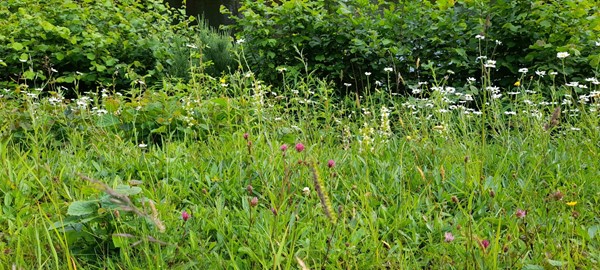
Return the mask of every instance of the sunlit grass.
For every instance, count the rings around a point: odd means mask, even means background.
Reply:
[[[600,227],[599,188],[600,97],[597,79],[591,78],[576,85],[557,86],[540,71],[515,78],[519,85],[506,89],[493,86],[487,74],[492,67],[483,67],[483,78],[468,80],[462,88],[446,86],[446,81],[415,83],[408,98],[394,94],[384,83],[374,84],[368,96],[335,97],[333,86],[310,75],[284,75],[283,89],[273,89],[258,80],[253,73],[241,70],[217,79],[194,73],[189,83],[168,83],[149,90],[139,84],[123,95],[107,91],[83,94],[69,101],[58,92],[49,94],[33,89],[4,89],[1,99],[0,184],[4,200],[0,215],[0,265],[18,269],[47,268],[63,269],[254,268],[281,268],[374,269],[446,268],[451,269],[542,269],[546,267],[593,268],[600,259],[597,231]],[[390,78],[369,78],[385,82]]]

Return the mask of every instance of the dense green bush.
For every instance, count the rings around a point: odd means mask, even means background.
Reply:
[[[277,4],[270,1],[245,1],[240,11],[241,16],[236,23],[237,37],[244,40],[244,52],[251,67],[259,71],[263,78],[275,82],[278,77],[277,67],[303,71],[306,63],[308,71],[337,80],[339,84],[350,83],[359,88],[366,82],[385,81],[387,75],[384,69],[389,66],[394,68],[393,82],[413,82],[435,78],[432,69],[440,70],[444,76],[447,69],[452,71],[454,82],[463,83],[467,77],[481,77],[481,56],[498,60],[496,72],[497,83],[504,86],[514,83],[519,68],[562,70],[562,65],[556,58],[556,53],[566,51],[572,55],[565,73],[572,78],[583,78],[597,72],[600,56],[598,31],[600,27],[599,9],[595,1],[575,0],[558,3],[541,1],[489,1],[485,0],[441,1],[347,1],[301,0]],[[422,65],[428,63],[430,68],[423,70]],[[298,61],[300,54],[305,62]],[[486,39],[477,39],[478,34]]]
[[[123,86],[135,81],[149,83],[154,82],[165,76],[181,77],[187,73],[193,49],[206,42],[218,44],[214,50],[226,50],[230,39],[201,28],[204,24],[192,25],[193,18],[186,18],[183,10],[169,9],[161,0],[139,1],[130,0],[118,1],[55,1],[35,2],[20,0],[10,0],[0,3],[0,17],[4,18],[0,23],[0,81],[2,86],[24,84],[39,87],[74,84],[80,88],[94,88],[99,85],[106,86]],[[216,68],[225,69],[220,63]]]

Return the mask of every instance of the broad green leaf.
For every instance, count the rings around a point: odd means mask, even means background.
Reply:
[[[227,99],[225,98],[215,98],[211,100],[212,102],[217,104],[221,106],[226,106],[227,104]]]
[[[45,21],[41,21],[40,24],[44,30],[45,31],[50,31],[54,30],[55,26],[50,23],[51,22]]]
[[[98,208],[98,201],[93,200],[95,201],[76,201],[71,203],[71,204],[68,208],[67,213],[68,215],[77,216],[81,216],[91,214],[96,212]]]
[[[26,79],[31,80],[32,80],[36,77],[36,73],[35,72],[31,70],[28,70],[24,72],[23,75]]]
[[[528,264],[523,266],[522,270],[544,270],[544,267],[539,265],[532,265]]]
[[[11,45],[11,46],[14,50],[19,51],[23,49],[24,47],[21,43],[17,42],[13,42]]]
[[[120,122],[119,118],[111,114],[104,114],[100,116],[96,122],[96,126],[99,127],[103,128],[115,126],[120,124]]]
[[[595,237],[598,230],[600,229],[600,225],[595,225],[588,228],[588,234],[590,237],[590,239],[594,239],[594,237]]]
[[[94,65],[97,71],[102,72],[106,70],[106,67],[103,65],[97,64],[95,65]]]
[[[155,129],[151,130],[151,133],[155,134],[156,133],[163,134],[167,132],[167,126],[163,126],[165,125],[161,126]]]
[[[461,48],[456,48],[455,51],[463,60],[468,60],[468,59],[465,49]]]
[[[64,59],[65,55],[61,52],[56,52],[55,55],[56,59],[60,61]]]
[[[29,55],[26,53],[22,53],[19,58],[20,61],[28,61],[29,59]]]
[[[135,195],[142,192],[142,189],[139,187],[131,187],[128,185],[118,185],[115,189],[116,192],[120,194],[128,196]]]
[[[548,263],[553,266],[557,267],[561,267],[565,265],[565,263],[564,262],[548,259]]]
[[[114,246],[118,248],[125,247],[128,245],[127,236],[125,235],[113,234],[112,237],[113,242]]]

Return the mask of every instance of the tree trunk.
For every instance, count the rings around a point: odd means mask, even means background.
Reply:
[[[208,22],[211,27],[217,28],[221,25],[227,25],[235,22],[226,16],[220,13],[221,4],[231,11],[234,16],[237,16],[240,4],[240,0],[186,0],[186,11],[189,16],[197,16],[204,17]],[[173,7],[182,7],[182,0],[165,0]]]

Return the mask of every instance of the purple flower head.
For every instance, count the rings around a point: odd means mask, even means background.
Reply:
[[[247,139],[248,141],[249,135],[248,133],[244,133],[243,136],[243,137],[246,141]]]
[[[295,147],[297,151],[297,152],[301,152],[304,151],[305,147],[302,143],[297,143]]]
[[[486,240],[482,240],[480,243],[484,250],[488,248],[490,244],[489,240],[485,239]]]
[[[258,204],[258,199],[257,197],[253,197],[250,202],[250,206],[253,207],[257,206]]]
[[[518,209],[517,209],[516,213],[516,217],[520,219],[523,218],[527,215],[527,211],[526,210]]]
[[[444,235],[444,240],[447,242],[451,242],[455,239],[452,233],[450,232],[446,232]]]
[[[282,146],[281,144],[280,150],[284,152],[288,149],[288,145],[287,144],[283,144]]]
[[[328,163],[327,164],[329,168],[331,168],[335,166],[335,161],[333,160],[328,160]]]
[[[188,212],[187,212],[184,210],[183,212],[182,210],[181,216],[185,223],[191,216]]]

